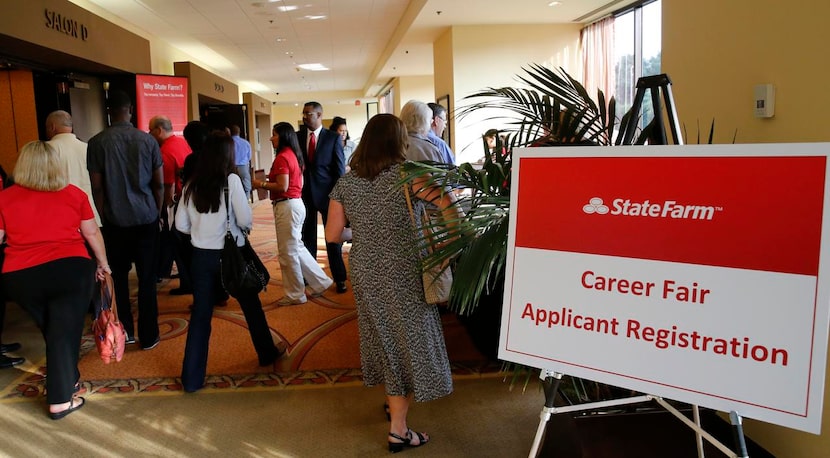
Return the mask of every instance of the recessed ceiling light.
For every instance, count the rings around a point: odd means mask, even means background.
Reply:
[[[302,64],[298,65],[298,67],[305,70],[316,71],[324,71],[329,70],[328,68],[323,65],[319,63],[312,63],[310,64]]]
[[[280,6],[276,8],[279,9],[277,10],[284,12],[294,11],[295,10],[299,8],[296,6]]]
[[[281,37],[277,37],[276,36],[275,41],[279,43],[288,41],[287,40],[287,38]]]
[[[563,3],[560,1],[552,1],[547,4],[551,7],[560,5]]]
[[[324,15],[306,15],[304,18],[308,20],[320,20],[325,19],[328,17]]]

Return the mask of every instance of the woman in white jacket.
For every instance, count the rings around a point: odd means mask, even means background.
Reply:
[[[252,228],[252,213],[240,179],[234,172],[234,143],[229,135],[219,132],[211,135],[195,166],[193,175],[184,187],[182,200],[175,215],[176,229],[190,235],[193,252],[191,268],[194,302],[191,312],[182,371],[182,385],[185,392],[194,392],[204,387],[213,307],[223,296],[220,275],[220,256],[224,241],[229,215],[231,232],[240,247],[244,245],[244,234]],[[238,297],[261,366],[271,365],[281,354],[274,344],[258,295],[252,294]],[[230,212],[226,208],[224,192],[227,187]]]

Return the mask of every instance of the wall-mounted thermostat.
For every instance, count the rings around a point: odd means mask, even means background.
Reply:
[[[755,106],[754,113],[755,117],[764,118],[774,117],[775,97],[775,87],[771,84],[763,84],[761,85],[756,85],[754,89],[754,98]]]

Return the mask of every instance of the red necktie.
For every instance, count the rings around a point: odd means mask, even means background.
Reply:
[[[310,137],[307,150],[308,154],[309,162],[313,162],[315,151],[316,153],[316,141],[315,137],[314,132],[310,132]]]

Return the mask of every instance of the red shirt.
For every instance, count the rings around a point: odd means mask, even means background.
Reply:
[[[74,185],[69,185],[58,191],[52,192],[31,190],[17,184],[0,193],[0,229],[5,231],[7,244],[2,272],[11,272],[39,265],[62,258],[75,257],[90,258],[83,238],[80,232],[80,221],[95,219],[86,194]]]
[[[287,198],[300,198],[302,194],[302,188],[303,182],[302,171],[299,166],[296,156],[290,148],[286,147],[278,152],[273,162],[268,177],[269,181],[275,182],[277,175],[288,175],[289,183],[286,192],[281,192],[271,191],[270,196],[272,200]]]
[[[160,147],[163,164],[163,183],[167,185],[175,183],[174,190],[174,196],[181,196],[182,184],[180,177],[180,171],[184,165],[185,158],[191,153],[191,149],[184,138],[179,136],[173,135],[165,140]]]

